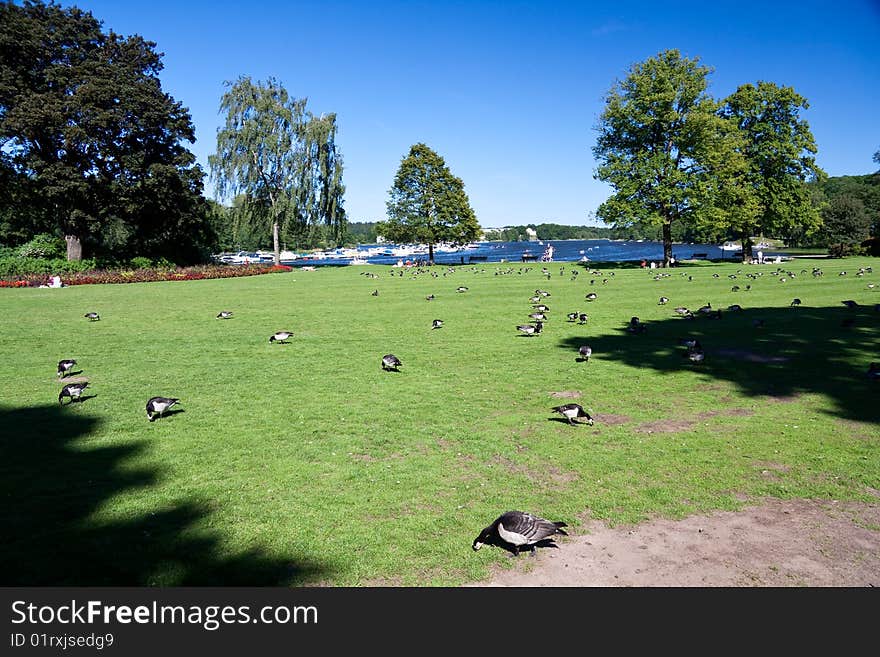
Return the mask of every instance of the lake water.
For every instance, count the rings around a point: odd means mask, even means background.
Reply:
[[[552,262],[570,262],[579,261],[586,257],[589,262],[649,261],[663,262],[663,242],[641,241],[615,241],[603,239],[599,240],[566,240],[534,242],[478,242],[478,248],[449,253],[435,251],[435,263],[448,265],[506,261],[514,263],[522,263],[524,253],[539,262],[548,244],[553,246]],[[740,251],[724,251],[718,245],[700,244],[673,244],[673,256],[678,260],[691,259],[696,254],[703,254],[710,259],[740,260]],[[350,260],[327,258],[318,260],[297,259],[286,263],[294,266],[311,265],[348,265]],[[394,264],[400,260],[427,259],[427,254],[403,258],[388,256],[370,256],[365,259],[372,264]],[[358,250],[365,251],[378,245],[359,245]],[[771,251],[764,251],[766,257],[776,254]]]

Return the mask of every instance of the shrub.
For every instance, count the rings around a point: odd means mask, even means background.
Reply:
[[[23,258],[31,258],[52,259],[61,258],[66,255],[66,248],[64,240],[49,234],[38,234],[17,249],[17,255]]]

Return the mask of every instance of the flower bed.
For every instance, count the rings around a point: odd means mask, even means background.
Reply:
[[[172,269],[101,270],[69,274],[61,278],[65,286],[92,284],[115,284],[144,282],[211,279],[250,276],[291,271],[292,267],[284,265],[207,265]],[[25,275],[0,280],[0,288],[18,287],[37,287],[48,284],[45,275]]]

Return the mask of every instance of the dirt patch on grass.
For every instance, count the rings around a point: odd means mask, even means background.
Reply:
[[[594,421],[598,424],[614,426],[615,425],[625,424],[631,422],[633,419],[625,415],[605,414],[600,414],[594,415]]]
[[[578,391],[572,391],[565,391],[551,392],[549,393],[551,397],[558,398],[576,399],[582,397],[582,393]]]
[[[755,414],[755,410],[744,408],[729,408],[727,409],[718,409],[699,413],[696,417],[699,419],[707,419],[720,416],[729,417],[747,417]]]
[[[801,397],[800,393],[788,393],[784,394],[771,392],[767,392],[765,395],[767,401],[778,403],[792,403],[796,401]]]
[[[695,422],[687,420],[678,420],[664,419],[641,424],[634,428],[634,432],[651,434],[658,433],[672,433],[688,431],[694,428]]]
[[[611,528],[599,521],[591,521],[579,531],[557,541],[560,549],[539,549],[536,558],[521,556],[513,570],[497,569],[489,579],[474,586],[554,586],[591,587],[602,586],[665,587],[804,586],[821,587],[880,586],[880,505],[822,500],[767,500],[738,512],[720,512],[677,520],[657,519],[639,524]]]

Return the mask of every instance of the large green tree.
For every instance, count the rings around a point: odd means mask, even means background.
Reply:
[[[4,155],[2,164],[15,178],[19,199],[26,197],[28,226],[10,226],[10,230],[41,232],[50,228],[66,238],[68,259],[80,259],[84,241],[96,246],[109,243],[118,248],[182,256],[183,245],[192,242],[192,235],[203,232],[202,172],[182,142],[194,142],[194,130],[187,109],[162,91],[159,75],[163,65],[154,43],[137,36],[123,37],[111,31],[105,33],[93,15],[77,8],[26,0],[22,5],[0,2],[0,142]]]
[[[846,255],[855,246],[868,238],[871,226],[871,220],[862,201],[857,197],[846,194],[842,194],[831,199],[822,209],[823,228],[822,232],[824,241],[833,255]]]
[[[707,93],[707,79],[711,69],[700,64],[698,58],[688,59],[675,50],[668,50],[631,67],[626,78],[615,83],[605,97],[605,105],[597,126],[599,136],[593,152],[599,164],[594,177],[611,185],[614,193],[596,210],[599,218],[618,227],[638,224],[660,227],[664,250],[664,262],[668,267],[672,252],[673,227],[678,223],[695,224],[717,190],[712,184],[709,160],[724,161],[725,150],[732,167],[735,159],[730,152],[730,132],[717,113],[717,104]]]
[[[721,111],[722,115],[734,122],[741,133],[740,152],[745,157],[747,168],[738,180],[742,188],[747,188],[756,202],[747,207],[739,206],[730,215],[730,225],[743,239],[743,259],[750,259],[752,254],[751,236],[758,234],[782,235],[795,231],[810,235],[821,223],[819,208],[812,202],[807,182],[825,177],[812,156],[818,151],[808,124],[799,114],[809,106],[806,100],[791,88],[761,81],[756,85],[744,84],[727,98]]]
[[[281,238],[282,231],[291,236],[301,235],[316,225],[329,226],[340,241],[344,235],[345,215],[343,206],[342,159],[335,142],[337,128],[335,113],[315,118],[306,109],[307,100],[292,98],[282,84],[273,78],[257,83],[243,75],[235,83],[227,83],[228,90],[221,99],[221,111],[226,113],[225,125],[217,131],[217,152],[209,158],[211,172],[221,196],[242,196],[247,207],[239,216],[270,226],[276,262],[280,262]]]
[[[387,203],[387,221],[377,224],[377,233],[390,241],[427,243],[429,249],[429,263],[434,264],[434,245],[441,242],[463,244],[476,240],[480,233],[480,228],[461,179],[452,174],[442,157],[422,142],[412,146],[407,156],[402,159],[389,193],[390,197]]]

